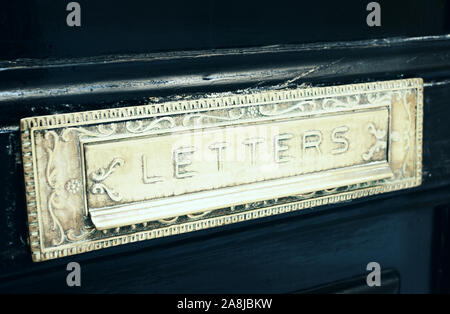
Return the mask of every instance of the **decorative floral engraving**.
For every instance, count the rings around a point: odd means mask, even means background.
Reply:
[[[324,99],[322,104],[321,109],[328,110],[347,108],[355,107],[355,106],[359,105],[361,97],[360,95],[350,95],[352,96],[348,96],[341,98],[328,98]]]
[[[144,121],[139,120],[137,121],[130,121],[126,122],[125,126],[127,130],[128,131],[132,133],[143,133],[151,131],[158,130],[162,128],[170,128],[168,129],[175,127],[176,124],[174,118],[170,117],[162,117],[164,118],[155,119],[151,121],[145,127]]]
[[[399,92],[396,96],[402,99],[402,104],[405,111],[408,117],[407,128],[402,132],[402,136],[400,135],[398,136],[403,138],[404,142],[404,157],[401,168],[397,169],[396,174],[398,178],[402,178],[409,177],[408,168],[408,157],[410,150],[410,142],[411,122],[412,118],[411,113],[408,107],[407,97],[411,95],[412,91],[408,90],[409,91],[404,91],[400,94]]]
[[[248,107],[247,108],[247,115],[251,118],[255,118],[259,116],[259,108],[261,107],[257,106],[250,106]]]
[[[367,99],[370,104],[379,104],[386,105],[386,106],[391,104],[393,95],[394,93],[378,92],[376,93],[370,93],[367,95]]]
[[[160,219],[159,222],[163,224],[168,224],[173,223],[178,220],[179,216],[177,216],[175,217],[163,219]]]
[[[208,214],[212,212],[210,211],[204,211],[206,212],[202,212],[194,214],[187,214],[187,217],[193,219],[195,219],[203,217]]]
[[[71,132],[75,132],[80,133],[80,139],[84,136],[97,137],[104,137],[109,136],[115,133],[117,129],[117,124],[113,123],[110,123],[108,128],[103,124],[101,124],[96,127],[96,131],[92,131],[84,128],[68,128],[63,131],[61,137],[63,141],[67,142],[70,140],[69,135]]]
[[[381,92],[371,93],[367,95],[368,102],[372,104],[376,103],[377,104],[390,105],[394,99],[399,100],[407,116],[406,128],[400,132],[393,130],[390,133],[389,137],[391,142],[403,142],[403,146],[404,156],[401,167],[394,171],[396,179],[404,179],[410,177],[410,174],[408,170],[408,158],[411,148],[410,138],[412,122],[412,117],[411,112],[407,98],[413,94],[414,90],[401,90],[395,91],[389,93],[385,92]]]
[[[67,181],[65,185],[65,188],[69,193],[76,194],[79,190],[80,192],[81,184],[80,180],[76,179],[72,179],[68,181]]]
[[[202,212],[193,214],[187,214],[186,217],[192,220],[198,219],[203,217],[207,215],[213,211],[204,211],[206,212]],[[175,217],[163,219],[157,220],[161,223],[165,225],[173,223],[177,221],[180,217],[181,216],[177,216]]]
[[[381,150],[385,150],[387,146],[387,142],[385,138],[387,133],[386,130],[376,129],[375,125],[373,123],[369,123],[368,128],[368,129],[371,134],[375,136],[376,140],[376,141],[369,149],[369,151],[363,154],[362,157],[365,161],[368,161],[372,159],[373,155]]]
[[[106,168],[100,168],[94,172],[90,174],[90,179],[94,182],[89,189],[92,194],[104,194],[108,195],[111,200],[118,202],[122,199],[122,195],[111,188],[107,187],[106,185],[102,183],[106,178],[114,172],[116,168],[121,166],[126,162],[120,158],[114,158]]]
[[[58,135],[55,131],[49,131],[45,133],[45,139],[51,144],[46,148],[48,156],[48,160],[46,170],[46,181],[52,190],[49,196],[47,204],[47,208],[53,223],[52,226],[52,230],[58,230],[58,239],[52,239],[52,245],[57,246],[62,244],[65,242],[72,242],[82,240],[96,230],[93,228],[85,228],[85,226],[80,228],[80,234],[76,236],[72,229],[65,231],[61,222],[56,215],[55,210],[62,205],[57,201],[63,191],[63,187],[57,180],[58,171],[53,164],[54,157],[60,145],[60,139]],[[75,194],[81,189],[81,183],[79,179],[72,179],[67,181],[64,187],[69,193]]]
[[[48,184],[52,190],[51,194],[49,196],[47,205],[49,213],[53,223],[52,226],[52,230],[57,231],[59,235],[59,239],[53,239],[52,242],[53,245],[59,245],[63,243],[65,239],[65,235],[64,230],[60,221],[55,214],[54,210],[55,210],[57,204],[56,200],[60,193],[60,187],[56,178],[58,173],[56,169],[53,164],[54,155],[59,145],[59,138],[58,134],[54,131],[50,131],[45,134],[45,139],[49,141],[50,145],[46,148],[48,156],[48,161],[46,169],[46,179]]]
[[[207,121],[232,121],[239,120],[245,113],[244,108],[233,108],[225,111],[221,111],[222,115],[214,115],[201,113],[191,114],[186,115],[183,119],[182,126],[199,126],[203,125]]]
[[[82,227],[79,231],[79,235],[76,235],[73,229],[68,230],[67,235],[67,239],[72,242],[79,241],[84,239],[91,234],[95,232],[96,229],[94,227],[86,229],[87,228]]]
[[[280,109],[280,105],[279,104],[275,104],[265,105],[260,107],[259,112],[264,116],[274,116],[283,115],[294,111],[298,111],[305,112],[317,110],[318,105],[317,104],[314,100],[307,100],[309,101],[294,102],[287,106]]]
[[[359,105],[361,101],[361,95],[353,95],[351,96],[347,96],[331,98],[313,99],[304,101],[292,102],[287,105],[287,107],[285,103],[277,104],[273,104],[263,105],[259,107],[259,112],[264,116],[278,116],[296,112],[303,113],[311,113],[346,108],[352,108]]]

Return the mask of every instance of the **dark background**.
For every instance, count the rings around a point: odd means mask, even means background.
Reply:
[[[0,201],[0,293],[84,292],[223,293],[366,292],[365,277],[367,263],[374,261],[381,264],[388,292],[415,293],[450,292],[450,249],[449,226],[450,194],[450,105],[450,24],[448,1],[380,1],[382,27],[367,27],[367,1],[80,1],[82,27],[66,26],[66,1],[0,1]],[[423,185],[417,188],[370,197],[348,203],[325,206],[183,235],[126,245],[41,263],[31,263],[27,234],[19,122],[22,117],[144,104],[150,101],[163,101],[181,97],[186,98],[218,92],[251,92],[260,90],[333,85],[422,76],[424,84]],[[80,262],[82,269],[82,288],[69,288],[66,284],[66,264],[72,261]]]
[[[70,27],[66,26],[66,5],[71,1],[33,0],[1,1],[0,22],[1,45],[0,58],[11,60],[19,58],[87,57],[108,54],[123,54],[223,48],[236,48],[288,44],[367,39],[402,36],[419,36],[445,34],[449,32],[450,24],[447,16],[450,8],[446,0],[414,0],[378,1],[382,10],[382,27],[368,27],[366,23],[366,6],[370,1],[357,0],[335,1],[325,1],[321,0],[307,1],[294,0],[260,1],[231,0],[223,1],[212,0],[182,1],[169,0],[161,1],[115,0],[111,1],[79,0],[82,13],[82,27]]]

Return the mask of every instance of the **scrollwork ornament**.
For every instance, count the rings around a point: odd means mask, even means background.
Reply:
[[[374,136],[376,140],[374,144],[370,147],[368,152],[364,153],[362,156],[363,160],[367,161],[371,160],[375,153],[377,153],[382,150],[385,150],[387,147],[387,142],[385,138],[387,133],[386,130],[378,129],[377,130],[375,126],[373,123],[369,123],[368,128],[369,132]]]
[[[114,158],[106,168],[100,168],[90,174],[90,179],[94,182],[89,189],[92,194],[106,194],[112,201],[118,202],[122,199],[122,195],[104,184],[103,181],[114,172],[117,168],[122,166],[126,162],[121,158]]]

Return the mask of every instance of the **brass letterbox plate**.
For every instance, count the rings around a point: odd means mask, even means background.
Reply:
[[[249,220],[421,185],[423,91],[421,78],[370,83],[240,94],[104,110],[26,118],[21,121],[22,143],[30,244],[34,261],[41,261],[132,242],[172,235]]]

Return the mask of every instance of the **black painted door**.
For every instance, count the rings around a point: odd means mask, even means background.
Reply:
[[[411,293],[449,292],[450,129],[449,124],[450,68],[449,3],[445,1],[378,1],[381,7],[381,26],[367,26],[367,1],[278,1],[274,2],[212,1],[77,1],[81,8],[81,26],[67,26],[67,1],[18,1],[4,2],[0,14],[0,172],[0,291],[4,293],[42,292],[76,292],[203,293],[390,292]],[[369,197],[345,203],[320,207],[193,233],[121,246],[41,263],[31,262],[26,218],[19,120],[24,117],[144,104],[149,98],[167,100],[206,94],[244,90],[256,91],[271,88],[322,86],[405,78],[420,77],[424,79],[423,184],[418,188]],[[371,290],[366,286],[367,265],[376,261],[382,268],[383,289]],[[68,287],[66,265],[73,260],[82,266],[82,287]]]

